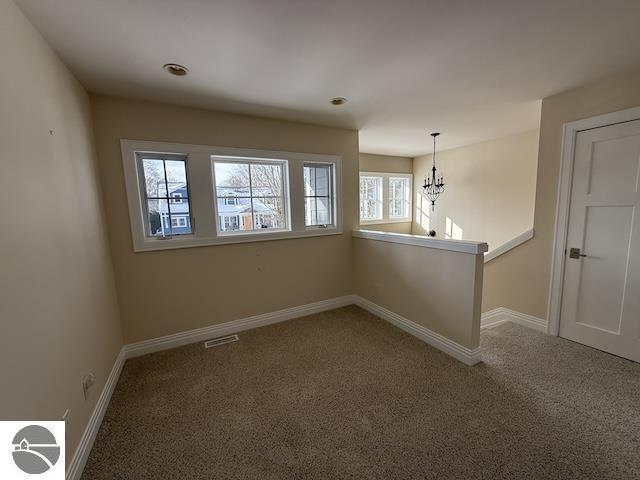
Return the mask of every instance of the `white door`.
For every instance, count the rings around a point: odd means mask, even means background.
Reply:
[[[577,132],[572,186],[560,325],[560,336],[640,363],[640,120]]]

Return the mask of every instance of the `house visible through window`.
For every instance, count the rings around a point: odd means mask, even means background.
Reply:
[[[333,155],[288,152],[130,140],[121,140],[125,181],[134,251],[160,250],[205,245],[214,245],[342,234],[341,172],[341,157]]]
[[[305,226],[325,226],[333,223],[333,166],[329,164],[320,164],[304,163],[304,187],[305,209]]]
[[[168,155],[167,157],[141,154],[137,157],[143,170],[145,199],[145,227],[148,236],[168,236],[188,234],[192,233],[188,195],[188,184],[186,170],[186,159]]]
[[[272,230],[288,230],[288,208],[284,185],[286,161],[241,160],[230,157],[214,157],[215,191],[217,203],[218,226],[220,233],[232,233],[238,231],[246,232]]]
[[[383,178],[380,176],[360,176],[360,216],[361,220],[381,220],[383,215],[382,210],[382,182]]]

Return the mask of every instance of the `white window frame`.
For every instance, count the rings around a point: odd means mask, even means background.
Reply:
[[[136,252],[262,241],[330,235],[343,234],[342,207],[342,161],[341,156],[224,147],[201,145],[132,140],[122,139],[121,148],[133,247]],[[214,188],[213,161],[214,156],[288,162],[289,231],[248,231],[231,235],[219,235],[216,196]],[[149,237],[146,233],[145,209],[143,203],[145,191],[140,187],[144,176],[136,160],[137,153],[187,156],[186,162],[191,219],[192,234],[184,234],[171,237]],[[323,228],[305,226],[305,211],[303,167],[304,163],[327,163],[333,165],[334,223]]]
[[[395,174],[389,176],[387,180],[389,192],[389,197],[387,201],[389,210],[389,217],[390,221],[397,221],[404,222],[413,220],[411,211],[412,207],[412,175],[407,175]],[[391,195],[391,182],[394,180],[402,180],[406,185],[403,202],[406,214],[402,216],[392,216],[392,204],[394,200]]]
[[[381,175],[371,174],[366,174],[361,172],[359,179],[359,195],[363,194],[362,193],[362,184],[363,178],[369,180],[374,179],[379,186],[377,194],[378,193],[379,198],[378,200],[379,206],[378,204],[379,212],[380,216],[375,218],[364,218],[360,215],[360,220],[361,224],[371,224],[381,222],[384,216],[384,204],[383,199],[384,179]],[[359,198],[359,207],[362,208],[362,204],[363,200],[361,196]]]
[[[229,230],[221,229],[219,224],[216,220],[217,235],[221,236],[225,235],[263,235],[267,233],[282,232],[287,232],[291,231],[291,218],[289,182],[289,162],[285,159],[274,160],[258,158],[238,157],[229,158],[225,156],[217,155],[213,155],[211,160],[214,191],[214,207],[216,211],[216,218],[218,218],[218,200],[230,197],[219,196],[215,190],[215,162],[231,164],[235,163],[239,164],[262,165],[278,165],[282,170],[282,195],[283,207],[285,214],[285,224],[284,228],[261,230],[255,228],[256,215],[253,211],[253,200],[261,197],[253,195],[253,189],[251,183],[251,172],[249,181],[250,197],[232,197],[235,198],[248,198],[251,200],[252,212],[252,230]]]
[[[183,198],[181,193],[172,193],[170,199],[171,203],[174,204],[182,204],[183,202]]]
[[[323,230],[329,228],[335,223],[338,216],[338,195],[336,194],[337,184],[337,177],[336,166],[333,162],[311,161],[305,161],[303,164],[303,172],[305,167],[312,167],[325,165],[334,167],[330,170],[329,187],[329,198],[331,205],[331,217],[333,222],[330,224],[321,224],[307,225],[306,222],[306,199],[311,197],[306,195],[304,188],[304,175],[303,178],[303,210],[305,210],[303,214],[304,218],[305,228],[310,231],[322,229]],[[318,198],[323,196],[315,196]]]
[[[382,178],[382,217],[378,219],[367,220],[360,218],[360,225],[386,224],[391,223],[404,223],[411,222],[413,217],[412,205],[413,195],[413,174],[381,172],[371,172],[361,171],[359,173],[360,177],[377,177]],[[391,201],[389,193],[390,178],[404,178],[408,179],[407,199],[408,205],[407,210],[408,216],[400,218],[390,216],[391,205]]]

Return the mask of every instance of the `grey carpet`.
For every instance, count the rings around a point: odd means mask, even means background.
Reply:
[[[468,367],[368,313],[352,306],[242,333],[239,342],[207,350],[198,344],[127,360],[87,465],[82,479],[537,479],[640,479],[640,365],[559,338],[551,337],[510,323],[483,332],[482,343],[486,350],[484,364]]]

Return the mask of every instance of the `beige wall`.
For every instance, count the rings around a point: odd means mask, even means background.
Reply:
[[[359,153],[359,163],[360,171],[394,173],[412,173],[413,163],[412,158],[406,157],[393,156]]]
[[[385,308],[471,349],[479,346],[480,312],[482,292],[483,256],[437,249],[358,238],[354,238],[355,293]]]
[[[351,246],[350,230],[357,224],[358,186],[358,131],[324,127],[145,102],[98,96],[92,98],[98,155],[105,198],[105,205],[126,343],[142,340],[352,293]],[[119,139],[133,139],[338,155],[343,159],[342,169],[344,234],[342,235],[137,253],[133,253]]]
[[[462,239],[487,242],[490,250],[503,244],[531,228],[533,223],[539,131],[533,130],[519,134],[436,153],[436,168],[445,175],[446,189],[436,203],[435,211],[431,212],[427,202],[420,208],[419,189],[415,200],[413,233],[423,235],[427,227],[424,217],[428,215],[430,228],[435,229],[439,239],[444,237],[447,216],[462,229]],[[415,158],[413,168],[417,184],[421,183],[426,174],[431,174],[432,154]]]
[[[413,163],[412,158],[406,157],[393,156],[359,153],[359,169],[363,172],[403,173],[412,173]],[[411,222],[400,222],[398,223],[390,223],[366,225],[361,227],[372,230],[410,234],[412,227]]]
[[[542,102],[535,214],[534,220],[535,238],[488,264],[485,270],[486,285],[484,290],[483,311],[503,306],[541,318],[547,318],[548,293],[555,222],[555,216],[563,124],[568,122],[638,106],[640,105],[640,69],[605,78],[598,82],[546,98]]]
[[[117,303],[96,172],[89,100],[83,89],[11,1],[0,0],[0,57],[11,69],[0,76],[0,155],[2,170],[0,177],[0,250],[2,257],[0,272],[0,377],[2,381],[0,400],[0,420],[59,420],[66,409],[70,408],[70,419],[67,425],[67,459],[69,463],[122,344]],[[88,400],[84,401],[81,380],[89,372],[96,374],[96,383]]]

